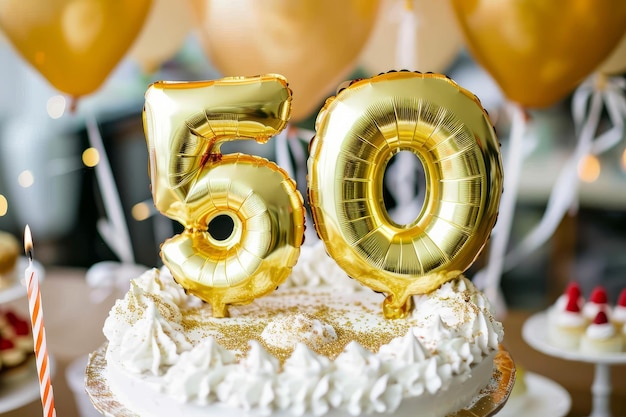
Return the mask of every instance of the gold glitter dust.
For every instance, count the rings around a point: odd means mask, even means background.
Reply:
[[[350,342],[355,341],[365,348],[375,353],[383,345],[387,344],[395,338],[405,335],[412,325],[405,320],[384,320],[376,303],[359,301],[347,303],[338,302],[331,292],[311,291],[307,289],[289,290],[281,294],[276,294],[256,301],[250,305],[231,307],[232,318],[215,319],[211,316],[209,305],[187,309],[183,313],[183,319],[181,324],[186,332],[195,332],[200,338],[212,336],[218,344],[225,348],[238,353],[241,358],[249,351],[249,341],[254,340],[260,343],[266,351],[278,359],[281,364],[291,356],[294,347],[280,348],[270,345],[263,340],[261,333],[271,321],[281,318],[301,314],[330,325],[334,328],[337,337],[334,341],[316,346],[307,344],[312,351],[333,360],[341,353]],[[368,327],[369,321],[374,324]]]

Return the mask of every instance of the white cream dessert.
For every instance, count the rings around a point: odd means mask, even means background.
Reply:
[[[578,283],[572,280],[567,286],[564,292],[557,298],[556,302],[552,305],[548,311],[549,315],[553,316],[553,315],[561,313],[566,310],[567,305],[570,299],[576,299],[579,309],[583,309],[585,304],[585,299],[582,295],[580,287]]]
[[[610,319],[613,323],[618,331],[621,331],[626,325],[626,289],[624,289],[620,292],[617,303],[614,308],[611,315]]]
[[[230,306],[230,318],[213,318],[210,306],[184,292],[165,270],[151,270],[134,280],[125,298],[117,302],[105,323],[104,332],[108,340],[105,373],[111,393],[126,407],[138,416],[336,416],[390,414],[405,416],[441,417],[464,407],[491,381],[494,369],[494,358],[503,336],[502,325],[495,320],[487,299],[465,278],[460,276],[431,293],[413,297],[414,309],[406,319],[388,320],[381,313],[383,297],[347,277],[320,245],[304,248],[290,278],[276,291],[245,306]]]
[[[570,297],[564,311],[553,311],[550,317],[550,328],[548,334],[550,343],[557,347],[565,349],[574,350],[579,348],[580,340],[586,329],[586,320],[582,314],[577,297]]]
[[[583,316],[590,322],[592,322],[600,311],[603,311],[609,318],[611,315],[611,308],[608,302],[608,299],[605,288],[598,286],[593,289],[588,301],[584,305],[582,312]]]
[[[588,327],[581,340],[580,347],[581,352],[588,353],[616,353],[622,351],[622,339],[621,335],[617,333],[614,327],[609,321],[605,312],[600,310],[593,321]]]

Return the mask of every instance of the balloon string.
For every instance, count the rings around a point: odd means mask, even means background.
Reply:
[[[490,301],[505,308],[504,301],[499,299],[499,289],[504,258],[514,215],[518,192],[523,156],[523,139],[527,128],[526,115],[523,109],[517,105],[510,103],[512,114],[511,130],[504,173],[503,192],[500,205],[496,231],[491,238],[490,250],[484,278],[484,292]]]
[[[295,176],[293,177],[297,184],[306,184],[307,170],[307,157],[302,147],[299,139],[295,130],[289,129],[287,134],[289,150],[295,162]]]
[[[417,20],[414,12],[413,12],[411,3],[407,1],[407,3],[410,7],[405,6],[402,11],[401,18],[397,34],[396,57],[396,65],[397,69],[406,69],[411,70],[418,69],[416,58],[416,46]]]
[[[287,127],[275,137],[276,141],[275,149],[276,155],[276,160],[278,165],[285,170],[290,177],[295,180],[295,172],[293,164],[290,155],[287,140],[288,142],[288,138]]]
[[[547,241],[553,235],[566,213],[575,207],[579,183],[578,168],[580,164],[588,155],[606,151],[619,142],[623,135],[624,121],[626,114],[626,99],[618,83],[613,83],[613,87],[607,87],[604,91],[594,90],[598,84],[585,83],[574,95],[572,103],[572,112],[578,138],[575,150],[562,169],[552,189],[544,215],[537,226],[506,256],[504,263],[504,272],[512,269]],[[593,140],[600,122],[604,102],[609,115],[614,127]],[[587,112],[587,104],[591,96],[591,103]]]
[[[288,126],[276,136],[276,161],[279,166],[283,168],[294,181],[298,184],[306,184],[307,170],[307,156],[302,147],[302,143],[308,145],[316,133],[305,129],[292,128]],[[305,232],[305,242],[312,244],[318,241],[314,227],[306,227]],[[309,209],[304,212],[306,217],[305,224],[312,225],[312,219]]]
[[[124,263],[134,263],[134,256],[130,236],[125,218],[124,213],[110,165],[97,124],[95,117],[89,114],[86,118],[87,135],[90,145],[98,152],[100,159],[99,163],[95,167],[96,178],[98,182],[101,193],[106,214],[109,220],[101,219],[97,222],[97,229],[105,242],[120,260]]]

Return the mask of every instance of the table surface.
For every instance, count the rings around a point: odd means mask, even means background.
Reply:
[[[100,303],[94,303],[90,297],[91,291],[84,279],[85,271],[80,269],[48,268],[41,290],[44,314],[49,350],[56,360],[57,369],[53,379],[53,385],[57,415],[61,417],[80,417],[74,396],[66,381],[65,374],[67,367],[76,359],[97,349],[105,341],[102,331],[102,326],[116,298],[124,295],[118,292],[105,297]],[[531,348],[522,338],[521,329],[525,320],[536,311],[518,311],[512,310],[503,320],[505,334],[504,346],[511,354],[517,365],[524,367],[527,371],[542,375],[558,383],[568,391],[572,398],[572,407],[568,417],[576,417],[587,416],[591,409],[591,386],[594,368],[592,364],[573,362],[545,355]],[[613,414],[617,416],[626,415],[626,365],[611,366],[613,387],[611,402]],[[42,414],[41,403],[37,400],[31,403],[2,415],[8,417],[36,416]],[[12,301],[11,306],[24,314],[28,314],[27,298]]]

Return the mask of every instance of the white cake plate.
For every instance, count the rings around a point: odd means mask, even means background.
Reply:
[[[24,272],[28,264],[28,259],[25,257],[19,257],[16,267],[17,273],[17,278],[13,284],[0,290],[0,304],[6,303],[18,299],[27,295],[26,285],[24,279]],[[44,268],[37,261],[33,261],[33,268],[40,282],[44,279],[45,273]]]
[[[501,348],[494,360],[494,370],[491,383],[477,395],[471,405],[447,416],[448,417],[488,417],[495,416],[505,404],[513,387],[515,379],[515,365],[509,353]],[[140,417],[135,413],[128,409],[116,399],[109,387],[106,375],[106,343],[90,355],[86,370],[86,390],[96,410],[107,417]]]
[[[565,417],[571,408],[571,398],[568,392],[560,385],[548,378],[531,372],[525,372],[525,383],[528,390],[523,394],[514,398],[510,398],[500,412],[498,412],[494,417],[516,417],[520,415],[537,416]]]
[[[548,338],[549,326],[547,313],[541,312],[530,317],[524,324],[522,328],[522,335],[525,341],[533,348],[547,355],[567,360],[591,363],[595,365],[595,369],[594,380],[591,387],[592,397],[592,411],[589,417],[611,417],[610,404],[611,383],[610,372],[610,365],[621,364],[626,364],[626,352],[617,353],[593,354],[572,350],[564,349],[556,347],[550,343]]]

